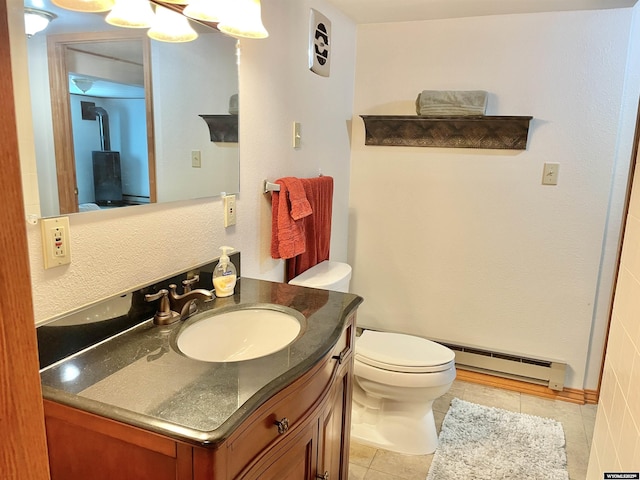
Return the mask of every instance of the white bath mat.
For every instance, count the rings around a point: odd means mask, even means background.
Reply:
[[[568,480],[564,432],[561,424],[555,420],[507,411],[502,409],[482,406],[454,398],[444,420],[439,438],[440,442],[434,456],[427,480],[451,480],[455,479],[492,480],[500,479],[513,480]]]

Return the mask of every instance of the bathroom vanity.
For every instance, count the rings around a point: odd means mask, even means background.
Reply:
[[[200,305],[200,310],[212,312],[264,306],[289,309],[304,317],[302,332],[286,348],[259,358],[234,362],[202,362],[183,355],[176,347],[176,339],[186,322],[165,326],[155,326],[150,317],[93,345],[70,354],[41,370],[48,444],[52,479],[114,479],[188,479],[209,480],[232,479],[347,479],[354,337],[356,309],[363,299],[355,295],[250,279],[241,278],[232,297],[215,299]],[[81,313],[73,322],[63,317],[46,328],[86,328],[97,316]],[[137,310],[133,299],[125,317]],[[163,286],[155,285],[141,290],[147,293]],[[206,267],[199,275],[207,282]]]

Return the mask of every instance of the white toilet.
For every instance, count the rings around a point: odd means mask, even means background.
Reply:
[[[434,452],[438,444],[438,440],[432,408],[433,402],[449,390],[456,376],[454,352],[445,346],[420,337],[402,334],[365,330],[356,340],[354,367],[354,380],[351,438],[357,442],[405,454],[426,454]],[[294,285],[347,292],[351,275],[351,267],[344,263],[325,261],[313,267],[288,282]]]
[[[415,336],[365,330],[356,342],[351,438],[358,442],[405,454],[426,454],[434,452],[438,444],[438,440],[432,408],[433,402],[449,390],[456,376],[454,351],[437,343]]]
[[[348,293],[350,279],[352,272],[351,266],[345,263],[337,262],[326,260],[312,267],[289,281],[288,283],[292,285],[304,286],[326,290],[331,290]]]

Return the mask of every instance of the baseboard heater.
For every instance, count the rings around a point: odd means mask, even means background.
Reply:
[[[552,390],[563,391],[567,363],[555,361],[537,359],[524,357],[446,343],[438,341],[455,352],[455,361],[457,366],[463,369],[546,386]]]

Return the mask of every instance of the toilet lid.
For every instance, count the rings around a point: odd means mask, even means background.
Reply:
[[[410,373],[423,373],[444,371],[454,366],[455,353],[447,347],[426,339],[409,335],[365,330],[356,342],[356,359],[370,366],[392,371]]]

